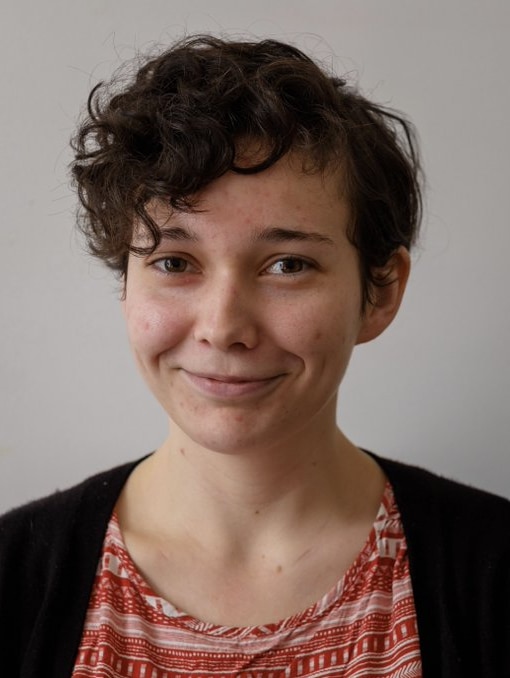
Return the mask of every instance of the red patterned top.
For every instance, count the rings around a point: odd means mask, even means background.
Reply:
[[[295,677],[390,678],[422,678],[420,650],[405,538],[391,486],[387,484],[377,517],[366,543],[355,561],[335,587],[315,604],[303,612],[278,623],[255,627],[233,628],[202,622],[176,610],[171,604],[155,594],[140,575],[126,550],[115,515],[110,519],[72,678],[291,678]]]

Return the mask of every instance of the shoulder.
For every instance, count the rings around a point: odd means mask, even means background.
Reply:
[[[67,490],[58,492],[10,511],[0,518],[0,609],[9,611],[11,619],[22,610],[25,616],[29,608],[35,613],[46,598],[48,591],[70,591],[77,587],[77,582],[85,582],[80,590],[86,590],[92,580],[101,549],[108,521],[119,494],[127,478],[137,462],[132,462],[95,475]],[[0,616],[0,638],[2,631],[2,624]]]
[[[458,567],[460,562],[470,563],[473,567],[477,564],[485,569],[499,563],[498,567],[508,570],[507,563],[510,559],[510,500],[441,476],[418,467],[374,456],[391,483],[402,520],[412,559],[443,561],[448,558]]]
[[[423,660],[427,675],[476,676],[510,675],[508,653],[510,630],[507,611],[510,589],[510,500],[446,478],[417,467],[374,456],[392,485],[405,533]]]
[[[454,518],[459,516],[485,520],[489,514],[506,523],[510,515],[510,501],[505,498],[451,479],[446,478],[420,467],[387,459],[373,455],[387,476],[401,502],[412,508],[420,506],[422,510],[427,507],[443,510],[448,509],[449,517]]]
[[[18,675],[19,667],[26,661],[48,661],[53,666],[54,662],[71,659],[66,655],[74,654],[81,630],[109,517],[124,483],[137,462],[133,462],[96,475],[67,490],[58,492],[10,511],[0,518],[0,644],[8,667],[12,667],[9,675]],[[43,675],[58,675],[53,670]]]
[[[138,462],[131,462],[94,475],[74,486],[63,491],[58,491],[48,496],[31,502],[11,510],[0,517],[0,555],[8,552],[11,557],[16,547],[44,548],[48,541],[52,542],[57,536],[61,539],[66,535],[66,531],[75,527],[86,519],[91,523],[102,519],[104,513],[110,512],[129,474]]]

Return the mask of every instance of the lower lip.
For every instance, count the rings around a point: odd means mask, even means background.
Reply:
[[[262,380],[231,382],[204,377],[182,370],[187,379],[197,390],[206,395],[223,399],[236,399],[245,396],[258,395],[274,387],[279,380],[280,376]]]

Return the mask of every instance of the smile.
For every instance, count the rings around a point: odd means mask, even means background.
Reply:
[[[227,375],[214,375],[190,372],[186,370],[182,369],[183,374],[189,383],[197,390],[204,395],[210,396],[221,399],[235,399],[245,396],[258,395],[274,388],[283,375],[279,374],[268,378],[242,377]]]

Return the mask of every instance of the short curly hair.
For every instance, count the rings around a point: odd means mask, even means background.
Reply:
[[[357,89],[322,68],[296,47],[274,40],[248,41],[225,40],[205,34],[185,38],[140,67],[128,82],[115,76],[109,84],[99,83],[90,93],[86,115],[71,142],[75,154],[71,170],[82,208],[77,219],[90,251],[125,278],[129,252],[148,253],[156,248],[161,236],[157,225],[145,209],[152,198],[164,199],[175,210],[193,210],[199,191],[227,172],[260,173],[291,151],[300,155],[306,173],[340,169],[352,216],[347,236],[358,250],[364,303],[371,300],[372,286],[386,284],[380,272],[400,245],[410,249],[416,239],[421,217],[420,165],[415,129],[401,114],[367,100]],[[135,220],[142,220],[151,236],[151,245],[144,251],[131,245]],[[245,143],[255,143],[264,153],[254,156],[252,165],[238,160]]]

